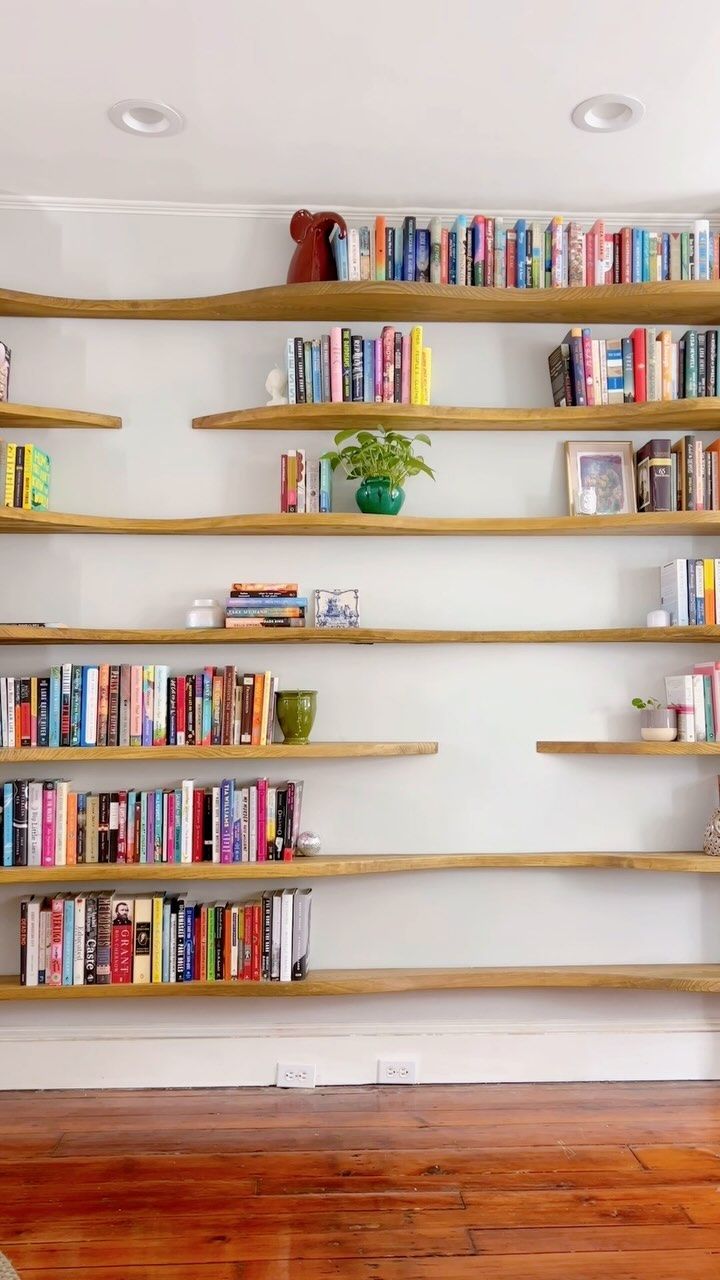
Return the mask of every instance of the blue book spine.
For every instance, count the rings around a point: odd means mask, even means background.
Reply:
[[[71,692],[71,701],[70,746],[78,748],[81,744],[81,728],[82,694],[84,667],[73,665],[72,669]]]
[[[696,588],[695,560],[688,558],[687,563],[688,597],[688,608],[690,625],[697,625]]]
[[[387,225],[385,233],[385,280],[393,280],[396,278],[395,273],[395,228]]]
[[[526,219],[519,219],[516,223],[515,227],[516,233],[516,277],[515,286],[519,288],[526,288]]]
[[[319,342],[314,340],[312,346],[311,354],[312,372],[313,402],[317,404],[323,402],[322,385],[321,358]]]
[[[184,935],[185,939],[184,952],[184,970],[183,977],[186,982],[192,981],[193,977],[194,963],[194,951],[195,939],[194,934],[195,912],[193,906],[185,906],[185,930]]]
[[[3,829],[2,833],[3,841],[3,867],[11,867],[13,863],[13,790],[12,783],[3,783]]]
[[[410,216],[404,219],[403,226],[403,268],[402,277],[403,281],[415,282],[415,243],[416,221],[414,217]]]
[[[233,863],[242,861],[242,829],[240,811],[240,797],[238,792],[234,792],[233,821],[232,856]]]
[[[170,927],[171,909],[169,901],[164,901],[163,906],[162,947],[162,982],[170,982]]]
[[[133,845],[135,828],[137,804],[137,793],[134,791],[129,791],[127,801],[126,838],[126,850],[133,850],[133,860],[137,862],[139,851]]]
[[[448,282],[451,284],[457,284],[457,249],[456,234],[454,230],[450,230],[448,236]]]
[[[73,898],[66,898],[64,902],[63,917],[62,981],[62,986],[73,986],[74,942],[74,930],[75,906]]]
[[[173,860],[176,864],[181,862],[182,809],[182,790],[176,789],[174,794],[175,796],[175,824],[173,838]]]
[[[375,344],[373,339],[367,340],[363,341],[363,399],[365,403],[374,403],[374,364]]]
[[[404,256],[404,236],[402,227],[395,227],[393,240],[393,268],[394,274],[393,278],[397,280],[402,280],[402,275]]]
[[[154,807],[155,811],[154,820],[154,862],[162,862],[163,844],[163,791],[157,788],[154,793]]]
[[[332,510],[332,473],[329,459],[321,458],[319,466],[319,513],[330,513]]]
[[[230,862],[232,858],[232,824],[233,802],[233,783],[226,779],[221,782],[220,795],[220,860],[224,863]]]
[[[670,279],[670,234],[667,232],[663,232],[661,239],[662,275],[662,280],[666,281]]]
[[[211,736],[212,726],[212,677],[206,670],[203,674],[202,722],[202,737],[209,742]]]
[[[642,231],[638,228],[632,228],[632,282],[641,282],[643,278],[642,269],[642,258],[643,238]]]
[[[148,861],[147,856],[147,792],[139,792],[138,801],[140,808],[140,828],[138,858],[140,863],[145,863]]]
[[[642,232],[642,267],[641,282],[650,282],[650,235],[649,231],[644,229]]]

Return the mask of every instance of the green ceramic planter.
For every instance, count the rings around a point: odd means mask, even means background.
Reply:
[[[280,691],[277,696],[277,719],[286,743],[300,745],[307,744],[315,720],[317,705],[317,692],[304,690]]]
[[[400,487],[393,487],[389,479],[385,477],[372,477],[363,482],[356,491],[356,499],[358,506],[363,513],[381,515],[397,515],[402,508],[405,498],[405,491]]]

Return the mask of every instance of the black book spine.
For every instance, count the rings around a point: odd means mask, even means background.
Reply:
[[[37,729],[38,747],[49,747],[49,698],[50,682],[48,677],[40,677],[38,681],[38,716]]]
[[[705,395],[715,397],[717,389],[717,354],[718,334],[718,330],[709,330],[706,335],[706,380]]]
[[[385,276],[386,280],[395,280],[395,229],[391,226],[386,226],[385,233]]]
[[[402,354],[403,338],[401,332],[396,331],[394,335],[394,352],[393,375],[393,396],[394,402],[398,404],[402,402]]]
[[[28,900],[22,899],[20,905],[20,982],[22,986],[26,985],[27,977],[27,930]]]
[[[28,824],[28,810],[29,782],[25,780],[13,781],[13,866],[27,866]]]
[[[704,397],[706,393],[706,334],[700,333],[697,338],[698,350],[698,363],[697,370],[698,392],[698,397]]]
[[[203,861],[208,862],[212,862],[213,837],[213,805],[212,790],[211,788],[204,794],[203,801]]]
[[[168,745],[177,745],[177,677],[172,676],[168,680],[168,711],[167,734],[167,741]]]
[[[118,793],[111,793],[108,798],[109,802],[108,820],[109,826],[108,835],[109,861],[117,864],[119,825],[119,797]]]
[[[351,335],[351,360],[352,382],[352,400],[355,402],[363,400],[363,340],[361,336],[355,335]]]
[[[261,931],[261,978],[269,981],[271,974],[271,952],[272,930],[272,893],[266,890],[262,895],[261,904],[262,910]]]
[[[351,402],[353,398],[352,393],[352,374],[351,351],[351,333],[349,329],[343,328],[341,334],[342,374],[343,402]]]
[[[304,344],[302,338],[294,338],[295,358],[296,403],[306,403],[305,367],[304,364]]]
[[[186,678],[186,745],[191,746],[196,745],[195,708],[195,677],[189,674]]]
[[[222,906],[216,905],[214,909],[215,911],[215,955],[214,959],[215,971],[215,979],[219,981],[225,977],[223,970],[224,939],[225,921],[225,914]]]
[[[98,863],[108,863],[110,859],[109,822],[110,812],[110,793],[100,793],[98,809]]]
[[[98,899],[96,895],[88,895],[86,899],[84,979],[85,985],[95,985],[97,978],[97,925]]]
[[[273,860],[282,860],[285,843],[285,832],[287,808],[286,801],[287,794],[286,789],[278,787],[276,795],[276,834],[275,845],[272,856]]]
[[[185,899],[176,899],[175,903],[177,911],[177,945],[175,961],[175,966],[176,982],[184,982],[186,948],[187,944],[185,934]],[[173,962],[172,956],[169,962]]]
[[[15,469],[13,499],[13,506],[18,509],[22,509],[23,503],[24,473],[25,447],[20,445],[16,449]]]
[[[79,747],[81,742],[82,694],[83,672],[82,666],[73,665],[71,679],[70,720],[70,746]]]

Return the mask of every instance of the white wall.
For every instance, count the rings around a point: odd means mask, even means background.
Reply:
[[[326,853],[697,849],[718,789],[711,761],[538,757],[535,739],[623,737],[636,731],[629,698],[662,690],[662,676],[712,653],[700,647],[591,646],[275,649],[269,659],[284,685],[318,688],[317,738],[433,738],[441,744],[435,759],[307,763],[305,825],[320,832]],[[271,1082],[277,1059],[316,1061],[322,1082],[372,1081],[379,1052],[419,1053],[423,1080],[716,1076],[720,1073],[716,1003],[696,996],[640,993],[518,991],[295,1002],[206,1001],[0,1006],[0,1082],[7,1087]],[[232,579],[297,579],[303,588],[359,586],[363,624],[453,627],[584,627],[638,624],[657,601],[658,564],[681,553],[711,554],[712,541],[662,538],[524,539],[147,539],[62,536],[0,539],[0,619],[61,619],[73,625],[180,626],[187,602],[197,595],[222,596]],[[278,454],[288,446],[320,447],[317,434],[192,433],[192,415],[264,403],[263,379],[293,333],[314,334],[324,326],[6,320],[0,334],[13,347],[12,399],[122,414],[122,432],[33,432],[54,459],[52,504],[57,510],[162,516],[277,510]],[[314,887],[313,961],[316,967],[716,961],[720,884],[714,878],[593,871],[493,870],[321,882]],[[155,296],[219,292],[283,280],[291,246],[284,222],[257,218],[0,210],[0,280],[5,287],[79,296]],[[416,480],[408,491],[407,514],[551,514],[566,510],[563,446],[557,435],[435,435],[431,454],[439,482]],[[434,401],[441,404],[547,404],[549,396],[546,355],[561,333],[553,326],[427,326],[425,336],[434,353]],[[170,763],[72,766],[73,784],[167,784],[181,775]],[[17,970],[17,888],[0,889],[0,972]],[[58,648],[0,651],[1,670],[32,674],[62,659]],[[177,670],[191,669],[216,655],[179,647],[167,655]],[[258,646],[237,654],[249,670],[266,665],[269,652]],[[142,649],[111,652],[110,661],[136,661],[161,655]],[[220,776],[212,764],[192,763],[202,782]],[[350,488],[336,492],[336,507],[353,510]],[[280,780],[287,772],[279,762],[267,774]]]

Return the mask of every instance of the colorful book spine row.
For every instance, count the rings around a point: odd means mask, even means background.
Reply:
[[[296,780],[274,785],[262,778],[246,785],[227,778],[218,784],[200,787],[190,779],[173,788],[119,790],[96,793],[70,791],[67,781],[14,780],[0,784],[0,837],[2,841],[1,867],[44,867],[98,864],[205,863],[225,864],[291,860],[295,852],[301,821],[303,782]]]
[[[684,436],[673,444],[669,438],[653,438],[636,453],[636,470],[638,511],[664,511],[720,510],[720,438],[705,447],[697,436]]]
[[[0,496],[2,507],[29,510],[43,510],[48,509],[51,465],[49,455],[34,445],[21,445],[0,440]]]
[[[128,896],[113,892],[23,899],[20,905],[20,982],[27,986],[67,986],[228,981],[301,981],[307,974],[310,930],[311,890],[288,889],[263,893],[259,900],[221,904],[189,903],[183,895]]]
[[[288,399],[290,404],[359,402],[372,403],[430,404],[432,353],[430,348],[424,347],[422,326],[414,326],[408,335],[387,325],[379,338],[366,339],[347,328],[334,327],[330,333],[311,340],[289,339],[287,346]]]
[[[691,559],[681,558],[663,565],[660,571],[661,606],[669,613],[672,626],[715,626],[720,618],[720,558]]]
[[[599,218],[586,230],[576,221],[554,216],[548,224],[524,216],[514,221],[482,215],[460,215],[447,227],[439,217],[432,218],[426,227],[418,226],[418,218],[410,214],[399,223],[379,214],[373,225],[349,229],[345,238],[336,227],[331,237],[338,280],[412,281],[500,288],[543,288],[664,281],[719,279],[720,271],[720,238],[703,218],[684,231],[656,231],[628,225],[614,232]]]
[[[273,741],[278,678],[270,672],[242,674],[232,665],[184,675],[170,675],[167,665],[115,665],[80,666],[68,663],[51,668],[47,676],[0,676],[0,746],[4,748],[35,747],[123,747],[241,745],[265,745]]]
[[[304,627],[309,599],[298,595],[296,584],[286,584],[278,590],[267,587],[268,595],[236,587],[232,587],[226,602],[226,626],[231,628],[264,627]]]
[[[282,453],[280,461],[280,512],[285,513],[312,513],[325,514],[332,512],[332,469],[328,458],[307,458],[306,452],[303,448]]]
[[[718,358],[719,330],[713,329],[704,333],[690,329],[676,342],[669,330],[658,331],[652,328],[635,328],[628,337],[604,340],[593,338],[589,328],[573,328],[547,358],[555,406],[636,403],[720,396],[720,362]]]
[[[720,731],[720,662],[708,662],[695,665],[691,673],[665,677],[666,704],[676,710],[678,729],[677,740],[685,742],[716,742]]]

